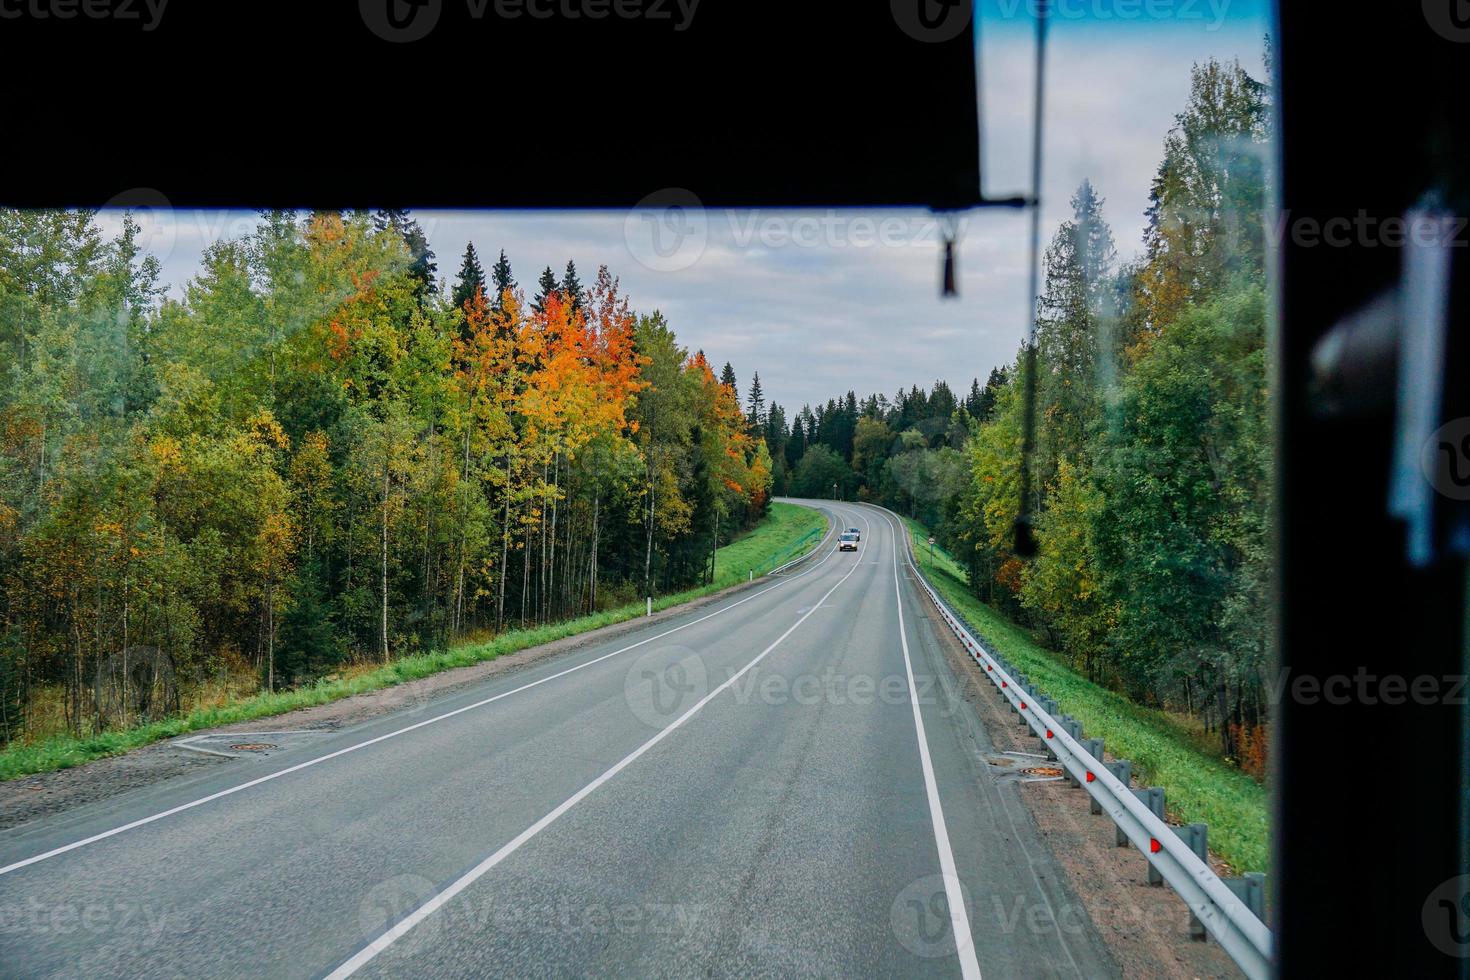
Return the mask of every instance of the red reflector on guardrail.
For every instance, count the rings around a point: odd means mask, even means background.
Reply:
[[[1025,702],[1021,701],[1019,706],[1021,710],[1025,710],[1027,706]]]
[[[1161,844],[1156,838],[1150,838],[1150,853],[1159,853],[1161,850]]]
[[[1051,740],[1054,736],[1053,731],[1050,729],[1046,729],[1046,738]]]
[[[1090,783],[1095,781],[1095,775],[1090,771],[1086,773],[1086,782]]]

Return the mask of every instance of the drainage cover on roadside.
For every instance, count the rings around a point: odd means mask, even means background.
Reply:
[[[1064,771],[1062,768],[1053,766],[1035,766],[1022,769],[1020,772],[1025,776],[1037,778],[1060,778],[1064,776]]]
[[[208,733],[178,739],[173,743],[176,747],[197,753],[226,758],[266,758],[278,752],[308,744],[323,735],[330,733],[330,729]]]

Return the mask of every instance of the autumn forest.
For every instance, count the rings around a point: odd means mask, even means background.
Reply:
[[[714,548],[760,519],[768,505],[772,469],[763,439],[753,438],[733,390],[719,382],[702,353],[685,350],[660,314],[635,312],[606,267],[584,286],[573,263],[527,298],[503,253],[487,275],[472,244],[457,275],[440,284],[420,226],[406,213],[265,213],[254,235],[211,245],[181,299],[163,298],[157,262],[140,248],[136,222],[109,239],[90,212],[0,212],[0,344],[8,364],[0,401],[0,739],[19,736],[46,701],[78,735],[178,711],[179,691],[211,684],[272,690],[322,676],[347,663],[384,662],[462,638],[547,622],[709,580]]]

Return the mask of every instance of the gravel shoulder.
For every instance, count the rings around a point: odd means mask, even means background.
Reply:
[[[1088,793],[1065,782],[1025,782],[1014,778],[1019,795],[1103,943],[1124,976],[1182,978],[1239,978],[1244,975],[1217,943],[1193,941],[1188,934],[1188,914],[1182,901],[1165,885],[1148,885],[1145,859],[1132,847],[1116,847],[1114,826],[1106,816],[1089,814]],[[924,603],[956,676],[961,680],[960,696],[972,705],[991,739],[997,757],[986,761],[1004,778],[1010,779],[1007,768],[1047,765],[1044,760],[1003,755],[1008,752],[1040,754],[1040,742],[1020,728],[993,685],[983,681],[969,656],[925,598]],[[1217,872],[1225,873],[1224,864],[1211,858]]]

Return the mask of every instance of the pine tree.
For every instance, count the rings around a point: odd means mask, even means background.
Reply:
[[[414,295],[421,303],[424,296],[436,290],[437,265],[434,261],[435,255],[429,246],[423,229],[407,209],[383,209],[374,216],[374,225],[378,231],[392,231],[400,236],[411,259],[408,272],[417,282]]]
[[[983,421],[981,413],[984,402],[984,395],[979,383],[978,378],[974,378],[969,392],[964,402],[965,409],[970,416]]]
[[[539,290],[533,302],[533,309],[539,313],[544,311],[546,299],[554,292],[559,291],[560,287],[556,278],[550,267],[546,266],[538,281]]]
[[[773,402],[769,408],[764,426],[764,434],[769,452],[773,459],[779,461],[781,468],[785,469],[785,447],[788,436],[785,410],[779,405]]]
[[[967,407],[971,416],[982,423],[991,420],[999,397],[1002,390],[1010,380],[1009,371],[1005,366],[993,368],[983,389],[978,388],[978,381],[972,389],[972,395]]]
[[[472,298],[477,289],[483,289],[486,283],[484,271],[473,244],[471,241],[467,246],[452,295],[453,308],[462,310],[465,302]]]
[[[1073,217],[1058,228],[1044,258],[1045,284],[1037,307],[1037,353],[1044,367],[1038,378],[1038,401],[1042,422],[1038,434],[1038,486],[1049,484],[1056,476],[1061,458],[1080,463],[1087,443],[1087,428],[1098,409],[1099,339],[1101,321],[1111,312],[1103,308],[1113,289],[1112,268],[1116,258],[1112,234],[1101,213],[1102,201],[1084,179],[1072,199]]]
[[[758,429],[765,422],[765,401],[758,373],[756,371],[752,377],[752,382],[749,392],[747,403],[747,418],[749,426],[752,430]]]
[[[492,270],[492,277],[494,294],[492,306],[497,311],[501,311],[503,307],[503,296],[506,291],[514,291],[517,285],[513,277],[510,264],[503,248],[499,257]]]
[[[720,379],[722,384],[728,387],[733,391],[738,392],[738,387],[736,377],[733,368],[729,362],[726,362],[722,370]]]
[[[1077,239],[1077,258],[1089,303],[1095,315],[1100,312],[1113,286],[1112,273],[1117,256],[1111,229],[1102,216],[1103,199],[1097,195],[1089,180],[1083,179],[1072,201],[1074,212],[1074,233]]]
[[[582,310],[585,299],[585,291],[577,275],[576,269],[573,260],[568,260],[560,289],[566,296],[574,311]]]

